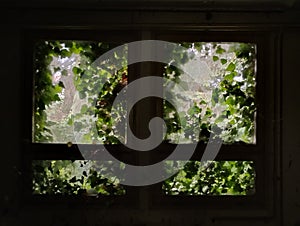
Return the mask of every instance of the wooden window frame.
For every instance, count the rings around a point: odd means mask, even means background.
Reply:
[[[125,196],[118,197],[114,196],[100,197],[99,199],[74,197],[51,197],[45,196],[33,197],[31,193],[31,160],[54,159],[66,160],[83,159],[76,145],[69,147],[65,144],[35,144],[31,143],[32,125],[32,85],[33,65],[32,58],[34,41],[42,39],[49,40],[53,39],[62,40],[97,40],[97,34],[105,34],[106,39],[110,42],[112,37],[118,37],[116,28],[111,30],[77,28],[66,32],[58,29],[41,29],[33,30],[29,29],[24,32],[24,65],[25,71],[23,79],[24,87],[24,105],[23,126],[24,148],[22,152],[24,167],[26,173],[23,182],[23,195],[24,201],[33,205],[48,203],[71,203],[80,205],[84,202],[94,207],[103,208],[98,204],[114,201],[116,208],[136,208],[143,207],[155,210],[167,208],[180,211],[187,209],[202,210],[207,209],[210,215],[218,215],[232,216],[234,209],[239,216],[249,216],[249,211],[256,216],[271,216],[274,212],[274,200],[276,185],[275,179],[278,172],[274,170],[278,161],[278,144],[279,140],[278,125],[273,123],[280,117],[279,106],[280,100],[275,94],[280,92],[279,77],[278,53],[276,48],[280,45],[277,33],[271,30],[262,30],[249,27],[237,27],[228,29],[227,27],[199,26],[195,27],[175,26],[168,28],[158,26],[154,28],[132,30],[136,35],[126,37],[124,41],[124,36],[119,36],[121,42],[151,39],[164,40],[173,42],[182,41],[248,42],[257,44],[257,59],[256,90],[257,112],[256,124],[257,124],[256,144],[246,145],[237,144],[223,145],[216,159],[220,161],[225,160],[254,161],[256,173],[256,194],[248,196],[167,196],[162,193],[161,183],[145,187],[127,187]],[[139,153],[133,152],[119,145],[107,146],[113,155],[131,161],[140,161],[145,158]],[[146,160],[160,159],[170,153],[171,144],[162,143],[158,148],[160,152],[155,151],[156,155],[146,156]],[[200,160],[205,147],[204,145],[199,144],[191,160]],[[143,72],[143,66],[135,66],[129,69],[132,73]],[[228,213],[223,209],[230,206]],[[124,31],[130,27],[123,27]],[[79,31],[85,34],[78,35]],[[103,145],[100,149],[104,149]]]

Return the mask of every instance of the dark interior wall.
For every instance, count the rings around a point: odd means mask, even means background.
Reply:
[[[78,226],[89,225],[206,225],[276,225],[299,226],[300,222],[300,126],[300,96],[299,92],[300,76],[299,72],[300,34],[300,10],[298,1],[237,1],[233,4],[220,1],[181,2],[161,1],[154,4],[145,3],[145,8],[141,2],[118,5],[112,2],[89,1],[87,5],[79,1],[74,2],[68,1],[53,4],[49,1],[39,2],[35,1],[19,2],[5,1],[0,4],[1,46],[0,63],[1,87],[0,91],[1,103],[1,147],[0,218],[0,226],[28,225],[59,226],[74,225]],[[220,216],[216,220],[206,217],[206,210],[197,211],[188,208],[178,213],[169,208],[148,210],[147,208],[123,208],[116,210],[93,208],[84,206],[58,205],[30,206],[23,202],[21,198],[22,182],[22,156],[23,146],[21,122],[24,112],[23,105],[22,80],[31,77],[24,72],[24,63],[26,59],[24,52],[24,33],[30,29],[49,28],[71,29],[76,28],[98,28],[115,26],[126,31],[126,27],[141,29],[150,29],[174,26],[178,24],[184,24],[191,29],[198,26],[231,28],[235,26],[240,27],[251,27],[251,29],[274,30],[279,39],[276,51],[279,65],[274,65],[274,71],[280,75],[276,85],[282,89],[278,94],[280,105],[275,106],[281,111],[281,120],[276,122],[277,132],[280,138],[276,160],[276,177],[272,178],[279,183],[274,196],[274,208],[271,214],[267,214],[263,217],[250,211],[242,216],[233,212],[230,218],[223,217],[220,211],[215,214]]]
[[[284,34],[283,45],[283,77],[282,81],[283,85],[283,100],[282,107],[283,115],[282,139],[283,137],[282,149],[283,157],[282,161],[283,167],[282,171],[283,173],[282,181],[283,209],[283,214],[285,225],[300,225],[300,219],[299,215],[300,211],[300,178],[299,174],[300,170],[299,166],[300,156],[300,138],[299,127],[300,123],[299,116],[300,114],[299,85],[298,53],[300,50],[299,44],[300,36],[299,30],[297,31],[289,31]]]

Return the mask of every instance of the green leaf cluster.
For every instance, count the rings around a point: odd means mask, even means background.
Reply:
[[[202,59],[211,65],[211,70],[215,73],[209,86],[212,91],[211,95],[211,99],[204,99],[201,95],[201,91],[199,91],[199,96],[190,107],[181,112],[177,112],[171,104],[166,101],[164,103],[164,119],[167,125],[167,134],[166,139],[172,142],[178,143],[178,135],[182,137],[179,140],[188,142],[198,142],[200,141],[207,142],[211,132],[211,128],[215,126],[222,129],[221,137],[224,143],[233,143],[237,142],[250,143],[255,143],[255,116],[256,112],[255,93],[255,89],[256,83],[255,79],[256,59],[256,52],[254,44],[246,43],[184,43],[184,45],[196,52],[198,51],[198,55],[202,54]],[[183,73],[170,64],[165,67],[164,76],[178,83],[183,81],[180,80]],[[193,98],[185,95],[178,93],[175,95],[166,94],[175,101],[179,98],[183,100]],[[222,112],[216,113],[215,109],[222,106]],[[189,59],[193,59],[193,54]],[[192,92],[191,95],[196,95]],[[186,55],[189,55],[187,51]]]
[[[89,196],[98,195],[121,195],[125,194],[124,188],[119,183],[119,181],[116,177],[114,180],[103,176],[104,172],[107,168],[100,162],[92,161],[84,161],[52,160],[45,160],[41,161],[33,161],[33,194],[62,195],[85,195]],[[101,168],[101,171],[96,169]]]
[[[255,172],[253,162],[247,161],[217,161],[202,163],[198,161],[189,161],[184,167],[184,168],[175,175],[163,183],[163,189],[166,195],[250,195],[255,193]],[[180,164],[180,162],[167,162],[167,167],[174,167],[174,164]]]

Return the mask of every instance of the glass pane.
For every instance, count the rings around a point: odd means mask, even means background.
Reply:
[[[34,98],[33,131],[33,142],[56,143],[97,143],[114,144],[125,140],[125,128],[116,135],[112,127],[111,110],[114,99],[119,91],[127,85],[127,46],[122,49],[122,56],[118,56],[115,52],[110,53],[109,58],[104,61],[98,60],[100,56],[117,46],[116,44],[105,43],[101,42],[75,41],[41,41],[35,44],[34,57]],[[126,109],[122,108],[117,111],[119,115],[113,118],[122,118]]]
[[[255,170],[252,161],[213,161],[202,164],[198,161],[189,161],[175,176],[163,182],[163,190],[166,195],[250,195],[255,193]],[[166,163],[166,168],[182,166],[184,164],[179,161],[174,162],[170,161]]]
[[[125,195],[125,189],[120,184],[118,178],[113,176],[107,177],[109,162],[107,162],[80,160],[73,161],[67,160],[35,160],[32,165],[33,171],[33,194],[45,195],[85,195],[89,196],[106,195]]]
[[[181,69],[172,65],[172,61],[164,68],[164,76],[167,80],[164,85],[164,95],[177,103],[177,110],[169,101],[164,101],[164,112],[163,116],[167,127],[167,133],[165,139],[172,143],[195,143],[200,141],[207,142],[213,127],[221,131],[218,135],[222,138],[223,142],[228,144],[237,142],[250,143],[255,143],[255,120],[256,108],[255,97],[256,75],[256,45],[249,43],[238,43],[234,42],[226,43],[201,42],[181,43],[180,45],[186,48],[185,52],[174,53],[174,60],[178,62],[182,65]]]

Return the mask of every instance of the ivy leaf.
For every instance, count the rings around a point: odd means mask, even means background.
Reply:
[[[84,92],[79,92],[79,95],[80,99],[84,99],[86,97],[86,93]]]
[[[67,75],[67,70],[63,70],[62,73],[63,76],[67,76],[68,74]]]
[[[88,106],[86,104],[82,106],[81,109],[81,113],[84,114],[87,112],[88,108]]]
[[[234,96],[228,96],[226,99],[226,104],[230,105],[234,105],[235,104],[235,100]]]
[[[232,82],[234,77],[234,74],[232,73],[225,75],[224,79],[230,82]]]
[[[59,67],[54,67],[54,72],[57,72],[61,70],[61,68]]]
[[[72,117],[68,120],[67,124],[69,125],[73,125],[74,121],[73,117]]]
[[[72,68],[73,73],[78,75],[83,71],[78,67],[73,67],[73,70]]]
[[[56,101],[60,101],[60,99],[58,95],[56,94],[55,93],[53,100]]]
[[[70,57],[72,53],[69,51],[65,49],[64,48],[61,52],[61,56],[64,57]]]
[[[213,56],[213,61],[215,61],[219,60],[219,57],[217,56]]]
[[[231,72],[235,70],[236,66],[235,64],[231,62],[228,66],[227,65],[226,71],[231,71]]]
[[[90,134],[84,134],[83,137],[84,140],[89,143],[92,141],[92,138]]]
[[[220,60],[222,65],[226,64],[227,62],[227,60],[222,58],[221,60]]]
[[[202,104],[206,104],[208,103],[204,100],[201,100],[199,104],[202,105]]]
[[[217,47],[216,53],[218,54],[222,54],[227,51],[224,49],[219,45]]]

